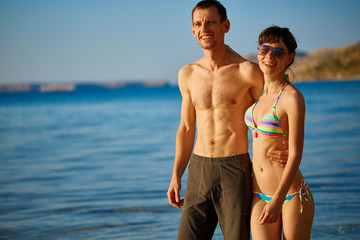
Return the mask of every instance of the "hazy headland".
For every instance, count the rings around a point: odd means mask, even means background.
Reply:
[[[307,81],[340,80],[345,80],[360,79],[360,42],[352,45],[328,49],[321,49],[308,53],[299,53],[296,57],[294,63],[290,68],[288,72],[291,80],[296,82]],[[165,80],[157,80],[147,81],[143,80],[133,81],[120,80],[116,81],[100,81],[97,83],[78,83],[74,81],[73,83],[10,83],[0,84],[0,92],[32,92],[30,91],[40,92],[73,91],[80,88],[92,88],[96,87],[105,88],[123,88],[128,86],[151,87],[159,87],[169,85],[169,80],[163,79]],[[245,55],[243,56],[253,62],[257,62],[256,55]],[[6,83],[6,78],[2,80]]]

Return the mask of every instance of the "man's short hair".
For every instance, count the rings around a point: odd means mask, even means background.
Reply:
[[[227,18],[226,8],[218,1],[216,0],[204,0],[202,1],[201,1],[193,8],[192,13],[192,17],[195,10],[200,9],[204,9],[209,8],[213,6],[217,8],[218,12],[219,13],[221,22],[225,21]]]

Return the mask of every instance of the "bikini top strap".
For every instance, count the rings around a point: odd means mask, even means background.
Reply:
[[[285,78],[286,76],[286,81],[283,85],[281,89],[282,90],[280,90],[274,105],[273,108],[274,113],[276,108],[276,107],[279,100],[280,96],[287,85],[289,81],[288,79],[288,75],[286,73]]]
[[[258,99],[254,104],[254,106],[257,104],[265,92],[265,90],[264,90]]]

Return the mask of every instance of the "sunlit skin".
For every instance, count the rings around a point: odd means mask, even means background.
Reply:
[[[183,199],[180,198],[181,178],[188,164],[192,151],[198,155],[208,157],[222,157],[243,154],[248,152],[248,131],[243,119],[245,111],[260,95],[263,89],[263,75],[258,66],[248,61],[224,44],[225,33],[230,30],[230,21],[225,19],[222,23],[216,7],[201,9],[196,9],[193,14],[192,34],[203,49],[204,57],[181,68],[178,75],[178,84],[182,97],[181,118],[176,138],[174,168],[169,188],[167,194],[169,203],[175,207],[180,208],[183,204]],[[271,160],[284,167],[287,159],[287,150],[275,150],[267,154],[272,154]],[[196,130],[197,137],[194,145]]]
[[[303,96],[292,84],[288,84],[284,90],[280,98],[276,108],[276,113],[280,121],[281,126],[286,136],[278,137],[271,137],[259,134],[257,138],[253,138],[253,191],[261,192],[275,197],[267,204],[258,197],[254,195],[252,206],[251,225],[253,239],[281,239],[281,228],[283,228],[284,234],[289,239],[309,239],[311,230],[314,210],[314,201],[308,202],[304,201],[304,212],[300,214],[300,200],[297,195],[283,206],[283,203],[287,194],[299,191],[300,187],[300,183],[303,177],[299,169],[302,156],[304,135],[305,103]],[[295,56],[287,53],[283,59],[277,59],[271,50],[265,55],[257,55],[260,68],[264,74],[265,86],[264,84],[265,93],[254,109],[253,114],[254,122],[258,123],[263,116],[269,112],[275,102],[279,92],[286,80],[285,75],[285,70]],[[281,167],[269,160],[268,151],[272,149],[280,149],[284,148],[282,141],[286,139],[289,141],[289,157],[285,168]],[[273,48],[278,47],[288,50],[282,39],[277,43],[263,43]]]
[[[230,27],[230,22],[226,20],[222,22],[216,8],[211,7],[204,9],[196,9],[193,15],[192,33],[204,50],[204,57],[183,67],[179,72],[178,82],[182,97],[181,118],[176,138],[176,145],[174,166],[172,178],[168,192],[169,203],[176,207],[182,206],[184,200],[180,199],[181,178],[187,166],[192,150],[198,155],[209,157],[219,157],[230,156],[247,153],[248,147],[247,128],[243,120],[243,116],[246,110],[262,92],[263,82],[263,76],[257,65],[247,61],[239,55],[226,48],[223,37]],[[197,138],[194,147],[195,133],[197,129]]]

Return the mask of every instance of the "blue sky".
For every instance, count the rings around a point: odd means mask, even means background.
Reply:
[[[201,57],[203,53],[191,33],[191,10],[198,1],[186,0],[116,0],[0,0],[0,83],[42,83],[124,81],[164,79],[176,84],[178,70],[184,65]],[[298,49],[309,52],[322,48],[328,48],[349,45],[360,41],[360,0],[340,0],[264,1],[222,0],[223,4],[227,9],[231,27],[230,31],[226,36],[226,43],[241,54],[255,53],[257,36],[263,29],[273,24],[290,28],[298,42]]]

